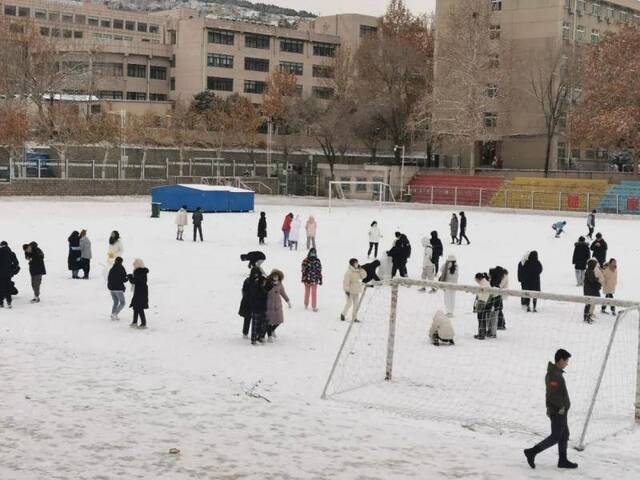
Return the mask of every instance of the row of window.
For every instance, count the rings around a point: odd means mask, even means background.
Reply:
[[[87,25],[104,28],[125,30],[141,32],[142,33],[159,34],[161,27],[157,24],[149,24],[145,22],[137,22],[130,20],[103,18],[95,16],[82,14],[75,14],[67,12],[48,11],[41,9],[33,9],[33,18],[55,22],[59,22],[80,25]],[[3,11],[5,16],[32,17],[32,9],[28,7],[15,6],[11,5],[4,5]]]
[[[123,63],[95,62],[92,66],[95,73],[102,76],[123,77],[124,71]],[[129,63],[127,66],[127,76],[135,78],[147,78],[147,65]],[[73,71],[77,73],[89,71],[89,63],[85,62],[71,61],[66,61],[61,64],[65,71]],[[149,78],[156,80],[167,80],[167,67],[151,65],[149,69]]]
[[[225,54],[213,53],[207,54],[207,66],[221,68],[234,68],[234,56]],[[270,61],[267,59],[244,57],[244,69],[249,71],[270,72]],[[302,76],[304,72],[304,67],[303,63],[282,61],[279,65],[280,70],[286,71],[294,75]],[[332,66],[313,65],[312,70],[312,76],[318,78],[333,78],[334,72]]]
[[[586,160],[593,160],[604,159],[608,158],[608,150],[600,148],[596,149],[590,148],[584,150],[584,157],[583,157],[581,149],[571,149],[571,159],[576,160],[582,160],[583,158]],[[559,159],[568,159],[567,155],[568,151],[567,146],[564,142],[558,142],[557,147],[557,155]]]
[[[640,13],[627,8],[596,0],[588,2],[585,0],[565,0],[565,7],[570,15],[575,12],[578,16],[586,14],[598,17],[600,20],[613,21],[617,21],[625,23],[632,21],[640,24]]]
[[[102,91],[98,92],[99,99],[112,100],[122,100],[126,98],[127,100],[147,101],[147,94],[144,92],[126,92],[126,97],[122,91]],[[149,101],[167,101],[168,99],[167,94],[155,93],[149,93]]]
[[[208,43],[226,45],[234,45],[236,32],[219,29],[208,29],[207,35]],[[267,35],[248,33],[244,34],[245,47],[250,48],[267,50],[271,48],[271,37]],[[296,39],[289,39],[282,38],[278,40],[281,52],[304,54],[304,41]],[[313,42],[313,55],[317,56],[334,57],[337,48],[336,44],[320,42]]]
[[[232,78],[216,77],[207,77],[207,89],[214,91],[223,91],[232,92],[234,89],[234,81]],[[267,83],[263,81],[249,80],[244,80],[244,93],[259,94],[263,94],[267,88]],[[327,99],[333,97],[333,89],[326,87],[312,87],[312,94],[317,98]],[[297,93],[302,95],[303,88],[300,84],[297,87]]]
[[[575,29],[575,41],[583,42],[587,41],[586,28],[582,25],[577,25]],[[568,40],[572,39],[573,35],[572,30],[573,25],[569,22],[563,22],[563,39]],[[598,43],[600,39],[600,31],[597,29],[591,29],[590,42],[594,44]]]
[[[39,31],[41,36],[57,38],[78,39],[84,38],[84,33],[86,32],[76,30],[60,29],[55,27],[40,26]],[[92,38],[99,40],[111,40],[118,41],[133,42],[134,37],[132,36],[113,34],[109,34],[97,32],[92,32]],[[159,43],[159,39],[152,39],[142,38],[141,42]]]

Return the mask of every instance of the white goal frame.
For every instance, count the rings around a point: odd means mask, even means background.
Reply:
[[[621,321],[628,312],[636,310],[640,312],[640,301],[631,301],[619,300],[603,297],[589,297],[577,295],[569,295],[535,291],[504,289],[450,283],[444,282],[403,278],[398,278],[366,286],[355,311],[358,312],[369,289],[376,286],[390,286],[391,298],[389,313],[389,325],[387,341],[385,371],[381,378],[385,381],[391,381],[393,376],[393,366],[397,319],[398,292],[400,287],[413,287],[445,289],[475,294],[488,293],[496,296],[554,300],[570,303],[613,306],[619,308],[608,339],[605,355],[599,371],[598,378],[590,400],[588,409],[576,449],[584,451],[586,435],[606,369],[617,330]],[[336,370],[343,353],[354,324],[354,320],[350,322],[329,374],[321,396],[322,399],[327,399],[327,393]],[[638,332],[638,351],[636,371],[635,414],[635,423],[640,426],[640,326]]]
[[[342,185],[378,185],[378,207],[380,211],[384,202],[387,201],[387,190],[388,188],[390,201],[396,202],[390,185],[384,182],[376,181],[333,181],[333,180],[329,182],[329,187],[328,204],[329,212],[331,212],[333,200],[333,186],[335,185],[339,186],[338,191],[342,194],[337,197],[344,199],[344,194],[342,191]]]

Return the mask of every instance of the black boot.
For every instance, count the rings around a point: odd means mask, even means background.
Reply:
[[[564,458],[559,459],[558,464],[558,468],[569,469],[575,469],[579,466],[577,465],[579,464],[569,461],[566,457]]]
[[[536,468],[535,462],[535,458],[537,454],[534,447],[530,449],[525,449],[523,452],[526,458],[527,462],[532,469]]]

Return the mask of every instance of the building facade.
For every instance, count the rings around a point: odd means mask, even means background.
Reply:
[[[530,80],[522,73],[543,57],[543,53],[557,44],[563,51],[563,58],[569,58],[575,50],[587,45],[597,43],[606,32],[615,32],[625,25],[640,25],[640,2],[632,0],[485,0],[491,10],[491,20],[489,41],[494,43],[502,58],[497,59],[500,71],[498,84],[487,82],[486,96],[496,96],[496,91],[507,91],[503,98],[498,97],[495,108],[485,112],[485,125],[488,137],[471,142],[444,138],[437,163],[442,166],[463,167],[489,167],[495,161],[506,168],[529,169],[541,169],[544,165],[546,145],[545,119],[542,109],[530,90]],[[565,136],[566,120],[565,115],[552,142],[550,169],[602,169],[608,166],[608,152],[604,149],[575,147]],[[438,0],[436,6],[436,23],[442,25],[454,4],[465,3],[458,0]],[[438,38],[440,30],[436,30],[435,92],[447,90],[444,77],[438,75],[439,58],[447,53],[438,49]],[[580,101],[580,89],[577,83],[571,92],[567,110]],[[470,10],[475,0],[468,2]]]

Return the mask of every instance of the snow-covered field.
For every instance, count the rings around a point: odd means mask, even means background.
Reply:
[[[414,479],[460,478],[477,479],[557,478],[555,451],[540,455],[535,472],[524,463],[521,450],[540,438],[532,434],[461,427],[461,423],[412,418],[374,409],[358,409],[341,402],[319,400],[319,396],[347,325],[337,320],[343,302],[342,277],[349,257],[366,258],[368,224],[378,219],[387,243],[398,228],[408,235],[414,247],[408,273],[417,277],[421,266],[420,237],[436,228],[446,241],[450,211],[386,209],[362,206],[328,209],[261,199],[257,209],[266,211],[269,225],[266,269],[281,268],[292,303],[275,343],[252,347],[241,335],[241,318],[237,316],[241,284],[247,272],[238,255],[257,248],[256,229],[258,213],[205,215],[205,243],[176,242],[172,213],[163,213],[160,219],[150,219],[148,198],[63,199],[4,198],[0,200],[0,239],[7,240],[22,261],[20,245],[35,239],[45,252],[48,273],[43,282],[41,304],[32,305],[26,262],[15,283],[20,291],[12,310],[0,309],[0,480],[77,479]],[[565,238],[553,239],[552,216],[469,212],[469,246],[445,246],[445,253],[455,253],[460,261],[462,283],[471,283],[473,274],[500,263],[514,272],[523,251],[537,249],[545,269],[542,279],[543,291],[578,294],[571,262],[572,242],[585,231],[583,218],[570,218]],[[107,236],[116,228],[123,237],[127,270],[135,257],[143,258],[149,269],[148,331],[129,329],[130,310],[123,311],[120,323],[109,320],[111,302],[105,283]],[[590,444],[586,451],[569,453],[581,465],[577,472],[562,472],[564,478],[629,479],[640,478],[640,429]],[[318,221],[318,249],[324,271],[324,285],[319,288],[319,312],[304,311],[298,267],[306,251],[291,252],[281,247],[280,225],[289,210],[305,218],[312,213]],[[638,220],[599,219],[597,230],[605,232],[611,255],[619,260],[618,298],[636,299],[640,258],[637,242]],[[66,269],[67,237],[72,230],[86,228],[93,243],[93,278],[73,281]],[[531,395],[541,397],[546,364],[526,368],[539,368],[540,378],[531,387]],[[535,423],[544,422],[544,408],[529,413]],[[513,317],[520,309],[517,300],[509,300],[507,310]],[[462,346],[472,331],[473,323],[460,331]],[[511,352],[505,362],[516,371],[518,359]],[[168,454],[169,448],[180,448],[179,455]],[[577,381],[567,372],[569,388]],[[549,358],[558,345],[549,345]]]

